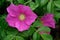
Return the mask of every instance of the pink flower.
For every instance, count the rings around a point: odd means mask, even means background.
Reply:
[[[37,17],[37,15],[33,12],[32,11],[29,6],[21,5],[15,6],[17,5],[11,4],[10,5],[7,9],[8,14],[6,20],[8,22],[9,26],[14,27],[18,29],[18,31],[22,31],[21,32],[25,30],[28,30],[29,29],[31,24],[34,22]]]
[[[47,27],[55,28],[55,21],[53,17],[54,17],[53,14],[46,14],[41,18],[40,19],[44,26],[49,26]]]

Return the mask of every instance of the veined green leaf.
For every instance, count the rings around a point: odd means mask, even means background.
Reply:
[[[56,0],[58,1],[54,1],[55,6],[59,8],[60,8],[60,0]]]
[[[39,21],[41,20],[36,20],[32,26],[33,27],[42,27],[44,25]]]
[[[41,40],[41,38],[39,34],[40,33],[35,32],[33,35],[33,40]]]
[[[24,38],[20,36],[15,36],[15,39],[18,40],[24,40]]]
[[[45,6],[43,5],[47,4],[48,0],[35,0],[35,2],[41,6]]]
[[[45,27],[41,27],[37,30],[40,32],[41,31],[50,32],[50,28],[48,27],[43,26]]]
[[[41,6],[45,6],[43,5],[47,4],[48,0],[41,0]]]
[[[13,35],[8,35],[3,39],[6,40],[13,40],[15,36]]]
[[[34,10],[39,6],[39,5],[33,2],[30,2],[29,4],[31,9]]]
[[[56,18],[60,18],[60,13],[56,12],[55,16]]]
[[[48,34],[41,34],[41,36],[43,39],[44,40],[53,40],[52,36]]]
[[[24,40],[24,38],[20,36],[11,35],[7,35],[4,39],[5,40]]]
[[[52,1],[50,1],[47,6],[47,9],[48,13],[54,13],[54,2]]]
[[[25,1],[23,0],[17,0],[18,2],[19,3],[24,4]]]

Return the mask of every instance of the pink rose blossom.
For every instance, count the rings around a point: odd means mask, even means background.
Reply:
[[[41,19],[40,17],[40,19],[44,26],[49,26],[47,27],[55,28],[55,21],[53,17],[54,17],[53,14],[45,14],[44,17],[43,15]]]
[[[37,15],[33,12],[32,11],[29,6],[21,5],[17,5],[17,6],[13,4],[9,4],[11,5],[7,8],[8,16],[7,14],[6,21],[8,22],[9,26],[14,27],[18,29],[18,31],[23,32],[21,31],[28,30],[29,29],[31,24],[34,22],[37,17]]]

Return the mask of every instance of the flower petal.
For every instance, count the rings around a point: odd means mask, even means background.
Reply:
[[[17,20],[17,19],[9,15],[7,15],[6,20],[8,22],[9,26],[15,27],[15,23]]]
[[[45,21],[49,21],[53,19],[53,14],[47,14],[43,16],[40,20]]]
[[[51,22],[47,22],[43,23],[44,26],[48,26],[54,28],[55,28],[55,22],[53,21],[49,21]]]
[[[18,9],[19,8],[21,13],[29,12],[31,12],[32,11],[29,6],[22,5],[18,5]],[[29,14],[30,13],[28,13],[28,14]]]
[[[40,19],[44,26],[49,26],[47,27],[55,28],[55,20],[53,18],[53,14],[47,14],[45,15]]]
[[[7,9],[8,13],[12,16],[20,15],[19,14],[18,7],[16,5],[12,4],[11,3],[9,7],[7,7]]]
[[[37,17],[37,15],[33,13],[29,15],[27,15],[27,20],[26,18],[25,22],[27,25],[31,25],[35,20]]]
[[[21,32],[29,29],[30,27],[31,26],[27,25],[23,22],[16,22],[16,24],[15,25],[19,32],[20,31]]]

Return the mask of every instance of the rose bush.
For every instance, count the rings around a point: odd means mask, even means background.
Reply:
[[[0,40],[59,40],[57,39],[56,39],[55,35],[58,35],[54,32],[56,32],[57,24],[59,27],[60,13],[60,0],[1,0],[0,3]]]

